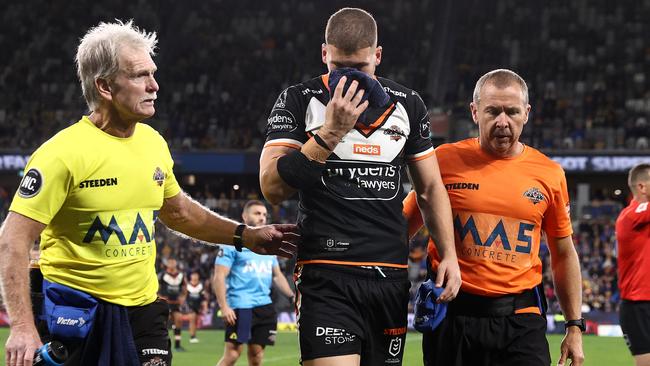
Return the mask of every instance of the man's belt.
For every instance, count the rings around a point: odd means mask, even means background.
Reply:
[[[541,314],[545,314],[546,307],[545,305],[546,301],[542,296],[538,286],[518,294],[495,297],[482,296],[460,291],[455,299],[449,303],[448,313],[456,315],[462,315],[482,317],[493,317],[513,315],[518,310],[526,308],[535,307],[539,309]]]

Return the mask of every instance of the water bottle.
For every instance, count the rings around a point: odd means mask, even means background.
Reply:
[[[51,341],[53,342],[46,343],[35,352],[33,363],[34,366],[62,366],[67,359],[68,355],[67,349],[61,342],[57,341]]]

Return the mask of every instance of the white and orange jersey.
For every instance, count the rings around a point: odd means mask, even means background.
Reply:
[[[385,78],[377,78],[390,97],[388,104],[378,108],[368,108],[365,113],[365,123],[358,122],[354,128],[347,133],[328,159],[319,185],[308,191],[301,191],[298,223],[303,240],[298,250],[299,263],[322,263],[352,265],[376,265],[406,268],[408,251],[405,221],[402,212],[403,183],[406,178],[405,163],[434,155],[429,136],[429,125],[426,108],[420,96],[413,91]],[[330,99],[327,74],[290,87],[280,94],[268,118],[266,148],[277,146],[299,149],[325,123],[325,110]]]
[[[523,152],[517,157],[501,159],[491,156],[481,149],[477,139],[468,139],[459,142],[440,146],[436,150],[442,178],[449,195],[452,207],[456,249],[463,280],[461,289],[466,292],[486,296],[498,296],[508,294],[515,294],[534,287],[542,281],[542,264],[538,255],[542,230],[549,236],[560,238],[571,235],[572,231],[568,209],[569,201],[564,172],[560,166],[535,149],[525,146]],[[404,213],[409,223],[409,231],[414,232],[422,226],[422,219],[417,205],[415,193],[411,192],[404,201]],[[436,269],[440,259],[434,243],[430,240],[428,251],[432,268]]]

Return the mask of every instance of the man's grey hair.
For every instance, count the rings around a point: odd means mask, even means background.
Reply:
[[[514,84],[518,84],[522,91],[522,100],[525,105],[529,104],[528,88],[526,83],[516,72],[506,69],[496,69],[484,74],[477,82],[473,94],[473,100],[474,104],[478,105],[480,101],[480,93],[483,86],[489,82],[498,88],[502,89]]]
[[[113,80],[119,69],[119,53],[122,47],[128,47],[145,50],[152,56],[155,54],[155,48],[158,41],[155,32],[147,32],[134,25],[132,19],[125,23],[119,19],[114,23],[106,23],[102,22],[97,26],[90,29],[81,39],[75,59],[77,70],[77,74],[80,80],[84,97],[90,111],[95,111],[99,106],[101,99],[100,95],[95,85],[95,81],[99,78]]]

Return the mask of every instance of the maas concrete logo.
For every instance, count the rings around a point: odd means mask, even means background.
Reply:
[[[523,195],[525,197],[529,200],[535,205],[544,200],[544,196],[542,192],[537,188],[533,187],[524,192]]]

